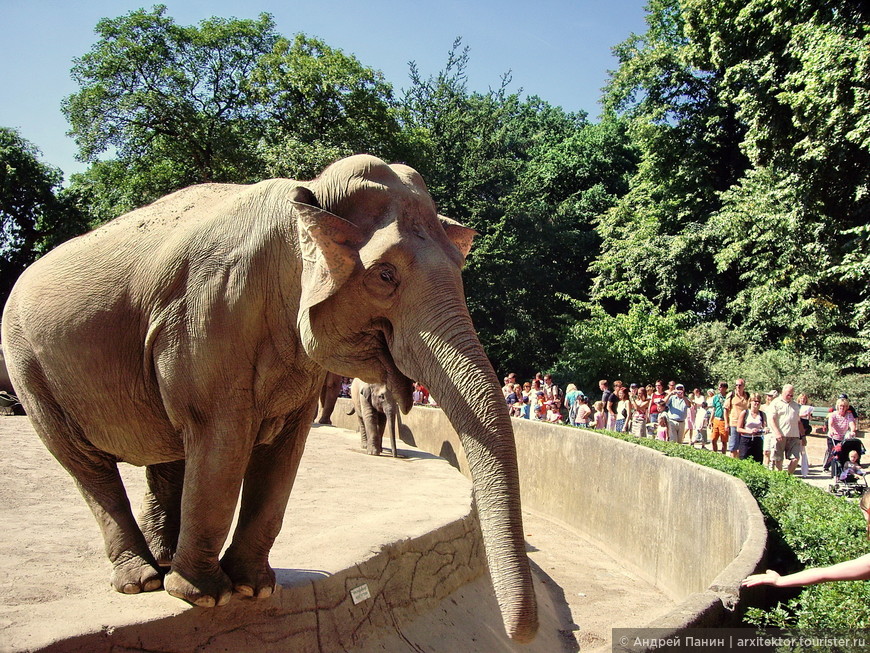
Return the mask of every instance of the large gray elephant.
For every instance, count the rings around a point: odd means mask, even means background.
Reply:
[[[119,218],[48,253],[20,276],[5,307],[2,335],[12,380],[45,445],[73,476],[102,529],[116,590],[129,593],[165,588],[171,594],[203,607],[226,604],[233,592],[265,598],[275,590],[275,575],[268,563],[269,551],[280,528],[326,370],[388,385],[404,413],[412,407],[411,378],[424,383],[436,396],[466,448],[488,564],[508,635],[526,642],[537,632],[536,602],[524,544],[515,443],[500,385],[477,338],[465,302],[460,271],[475,232],[439,215],[421,177],[412,169],[360,154],[332,164],[314,181],[270,180],[250,186],[207,184],[184,189]],[[137,526],[116,466],[119,461],[145,466],[150,490]],[[230,547],[219,559],[241,490],[241,509]],[[164,579],[159,567],[172,564]]]
[[[352,381],[351,390],[352,409],[346,414],[356,413],[358,420],[361,439],[361,446],[371,455],[380,455],[382,451],[382,442],[385,431],[389,434],[393,457],[398,457],[396,438],[398,407],[392,393],[386,385],[380,383],[370,384],[357,378]]]

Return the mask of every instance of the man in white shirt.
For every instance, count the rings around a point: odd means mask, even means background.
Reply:
[[[799,416],[800,407],[798,403],[794,401],[794,387],[790,385],[785,385],[780,396],[773,401],[768,409],[769,427],[776,442],[773,454],[773,461],[775,469],[782,470],[784,458],[789,458],[788,473],[793,474],[800,460],[802,439],[803,434]]]
[[[677,384],[673,393],[668,398],[666,404],[669,442],[683,443],[686,427],[685,421],[688,413],[689,404],[684,394],[684,386],[681,384]]]

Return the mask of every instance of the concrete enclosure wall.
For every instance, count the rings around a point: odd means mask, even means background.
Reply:
[[[598,544],[635,573],[653,583],[678,604],[676,610],[655,622],[657,627],[678,628],[729,623],[739,601],[740,581],[759,567],[764,557],[767,532],[758,505],[742,482],[730,476],[651,449],[587,430],[513,419],[524,508],[565,525]],[[440,409],[417,407],[400,419],[400,436],[404,442],[443,457],[469,477],[469,470],[457,435]],[[355,430],[357,417],[346,415],[350,400],[340,400],[332,419],[336,425]]]

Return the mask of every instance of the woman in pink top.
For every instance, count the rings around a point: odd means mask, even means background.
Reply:
[[[849,409],[849,403],[847,399],[841,398],[837,400],[834,411],[828,413],[827,424],[828,430],[827,447],[824,465],[824,469],[828,470],[830,466],[830,457],[833,447],[840,444],[846,439],[852,438],[856,436],[856,421],[854,416]]]
[[[856,433],[856,421],[849,409],[849,402],[845,399],[838,399],[834,411],[828,414],[828,429],[829,437],[838,443],[845,439],[855,437]]]

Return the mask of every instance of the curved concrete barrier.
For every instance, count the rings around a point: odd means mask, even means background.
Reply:
[[[597,543],[635,573],[655,585],[678,604],[675,609],[646,626],[671,629],[734,624],[741,591],[740,581],[763,564],[768,533],[756,502],[743,483],[733,477],[651,449],[586,430],[513,419],[524,508],[561,523]],[[468,477],[469,471],[458,437],[439,409],[417,407],[401,418],[400,435],[403,441],[447,459]],[[356,428],[356,418],[345,415],[349,400],[340,400],[332,420],[346,428]]]

